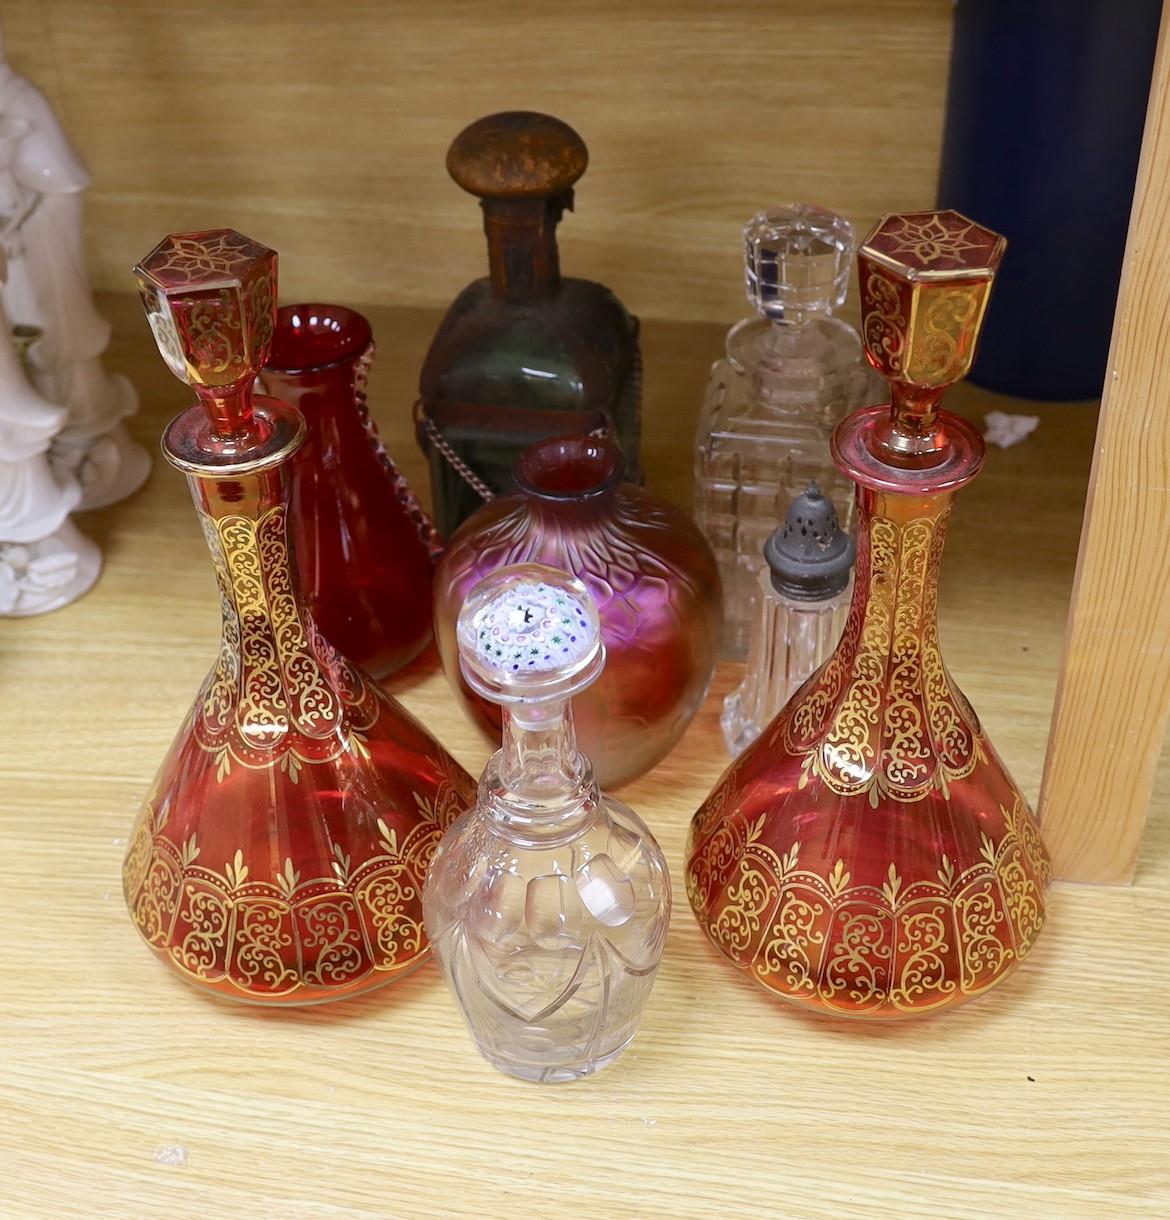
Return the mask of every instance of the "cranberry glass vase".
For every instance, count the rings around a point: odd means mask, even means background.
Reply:
[[[222,615],[220,652],[154,781],[131,838],[124,866],[124,894],[139,933],[178,974],[207,991],[239,1000],[284,1005],[313,1003],[365,992],[417,964],[428,950],[419,903],[429,858],[445,827],[475,797],[473,781],[415,720],[324,639],[301,596],[289,539],[288,466],[306,431],[298,410],[274,398],[253,396],[253,382],[273,336],[277,256],[229,229],[168,237],[135,268],[151,327],[171,371],[193,384],[200,401],[171,421],[162,444],[169,461],[186,473],[217,576]]]
[[[482,578],[504,565],[533,562],[567,570],[584,582],[598,607],[608,664],[598,681],[576,699],[574,707],[578,738],[603,787],[613,787],[641,775],[665,756],[681,736],[702,702],[717,659],[723,599],[714,555],[695,525],[678,509],[643,488],[623,482],[623,457],[616,443],[608,438],[569,436],[540,441],[522,455],[513,474],[519,491],[483,506],[452,536],[436,573],[435,632],[444,670],[470,714],[495,741],[501,733],[500,708],[472,692],[461,677],[455,625],[465,597]]]
[[[382,444],[366,406],[366,382],[374,351],[370,322],[358,312],[336,305],[303,303],[278,310],[270,355],[259,377],[268,393],[297,407],[307,422],[306,439],[294,462],[290,510],[290,526],[304,591],[314,619],[328,641],[377,679],[387,676],[412,660],[428,642],[431,634],[433,558],[441,546],[432,525]]]
[[[891,381],[892,404],[858,410],[837,426],[832,447],[838,466],[857,483],[858,552],[853,600],[841,641],[830,659],[797,691],[762,736],[731,765],[693,819],[686,870],[689,897],[700,923],[717,947],[766,987],[815,1010],[873,1018],[899,1017],[956,1005],[1001,981],[1029,951],[1043,924],[1049,863],[1031,812],[942,661],[937,624],[938,571],[954,493],[978,474],[983,458],[983,440],[969,422],[937,408],[940,395],[968,369],[1004,240],[953,212],[886,216],[859,251],[863,333],[870,361]]]

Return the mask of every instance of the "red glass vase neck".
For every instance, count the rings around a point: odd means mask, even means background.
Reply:
[[[613,513],[617,491],[622,484],[625,468],[624,458],[616,442],[606,437],[572,435],[552,438],[532,446],[522,454],[516,465],[514,475],[517,488],[526,497],[533,515],[548,524],[563,520],[583,523],[590,520],[600,520]]]
[[[295,465],[290,510],[294,544],[306,597],[327,640],[376,677],[383,677],[408,663],[430,639],[432,560],[427,538],[431,537],[430,523],[382,446],[361,392],[373,352],[371,327],[363,315],[339,305],[309,304],[286,306],[278,312],[271,355],[260,377],[272,394],[297,406],[306,419],[307,439]]]

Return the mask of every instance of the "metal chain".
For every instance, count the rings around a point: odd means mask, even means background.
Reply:
[[[443,437],[437,426],[424,412],[421,398],[414,403],[414,415],[416,427],[420,428],[427,439],[463,481],[486,503],[495,499],[495,492],[480,478]]]
[[[371,341],[356,363],[353,381],[353,392],[355,407],[377,458],[391,479],[396,497],[415,527],[432,561],[436,560],[443,552],[443,540],[436,527],[385,448],[369,411],[368,400],[368,387],[370,372],[375,356],[375,342]]]

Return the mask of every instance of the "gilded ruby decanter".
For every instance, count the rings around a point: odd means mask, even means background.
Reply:
[[[698,920],[717,948],[766,987],[815,1010],[860,1017],[894,1018],[956,1005],[996,985],[1027,955],[1043,925],[1050,866],[1033,815],[942,661],[937,624],[938,574],[947,522],[956,492],[978,474],[985,454],[982,438],[969,422],[937,407],[943,391],[968,370],[1004,239],[951,211],[886,216],[858,251],[863,335],[870,361],[890,382],[891,402],[849,414],[833,434],[833,458],[857,486],[858,551],[852,604],[839,646],[758,738],[730,767],[693,819],[686,868],[687,890]]]
[[[364,993],[414,966],[428,951],[421,915],[421,891],[429,858],[444,828],[473,796],[473,781],[413,718],[325,640],[300,594],[288,523],[289,463],[304,439],[305,423],[296,407],[252,392],[254,380],[269,353],[275,317],[276,254],[227,229],[169,236],[135,268],[151,329],[171,372],[192,385],[200,401],[172,420],[162,441],[165,457],[185,472],[215,568],[222,612],[220,653],[161,767],[133,832],[124,865],[124,892],[134,923],[148,944],[181,976],[205,990],[233,999],[277,1005],[315,1003]]]
[[[370,324],[362,314],[338,304],[294,304],[278,309],[270,353],[259,377],[267,393],[297,407],[306,421],[305,441],[294,460],[289,516],[298,569],[313,618],[329,643],[375,678],[382,679],[403,667],[425,647],[431,637],[433,563],[442,546],[437,532],[384,447],[368,409],[366,388],[375,348]]]
[[[460,657],[468,683],[503,709],[502,745],[484,770],[477,803],[446,832],[433,860],[424,893],[425,923],[457,1004],[483,1056],[501,1071],[530,1081],[563,1082],[588,1076],[612,1063],[633,1039],[654,982],[668,931],[671,897],[669,872],[663,853],[644,823],[627,806],[600,791],[588,759],[575,745],[571,699],[597,679],[606,661],[598,612],[583,583],[543,564],[522,564],[500,569],[473,588],[457,621]]]

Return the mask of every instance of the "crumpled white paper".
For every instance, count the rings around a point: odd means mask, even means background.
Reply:
[[[1006,449],[1021,442],[1039,426],[1040,416],[1013,414],[994,410],[984,415],[985,429],[984,436],[987,442]]]

